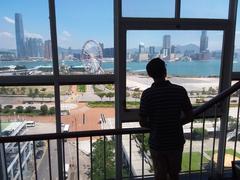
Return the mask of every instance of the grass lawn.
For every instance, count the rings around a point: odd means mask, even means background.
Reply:
[[[127,101],[126,106],[128,106],[126,107],[130,109],[133,108],[139,108],[140,106],[140,102],[132,101]]]
[[[225,154],[229,154],[233,156],[234,154],[234,150],[232,149],[226,149]],[[211,157],[212,155],[212,151],[204,151]],[[236,152],[236,157],[240,158],[240,153]],[[215,154],[219,151],[215,150],[215,152],[214,150]]]
[[[86,92],[86,85],[77,85],[77,88],[78,92]]]
[[[88,102],[88,106],[92,108],[103,107],[114,107],[114,102],[112,101],[101,101],[103,102],[99,101],[101,102],[97,101],[98,102],[94,101],[92,102]]]
[[[225,151],[226,154],[234,155],[234,150],[232,149],[226,149],[226,153]],[[240,153],[236,152],[236,157],[240,158]]]
[[[192,152],[192,157],[191,161],[192,159],[191,166],[191,170],[200,170],[201,156],[200,152]],[[182,161],[182,171],[188,171],[189,169],[189,154],[188,152],[184,152],[183,154]],[[207,159],[203,157],[203,163],[207,163],[208,161]]]

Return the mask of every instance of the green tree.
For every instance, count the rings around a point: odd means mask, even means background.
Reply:
[[[43,103],[45,95],[44,93],[40,93],[39,96],[41,99],[42,97],[42,102],[40,103]]]
[[[50,102],[54,96],[53,94],[49,93],[48,95],[47,93],[47,98],[50,98]]]
[[[218,92],[212,87],[209,87],[208,92],[209,94],[214,95]]]
[[[41,91],[45,92],[46,90],[46,88],[41,88]]]
[[[4,106],[4,108],[12,109],[13,107],[13,105],[8,105]]]
[[[78,85],[77,88],[78,92],[82,92],[82,93],[86,92],[86,85]]]
[[[50,107],[48,113],[48,114],[53,115],[55,114],[55,107]]]
[[[2,112],[5,113],[10,113],[11,112],[11,108],[7,107],[9,106],[4,106],[4,108]]]
[[[34,93],[32,88],[29,88],[28,98],[29,97],[31,97],[34,102],[34,99],[37,95],[35,91]]]
[[[141,93],[139,92],[133,92],[132,97],[135,98],[135,101],[141,97]]]
[[[102,101],[102,100],[105,95],[105,93],[99,93],[95,94],[98,95],[100,97],[101,101]]]
[[[37,97],[39,94],[39,89],[35,88],[34,91],[34,92],[36,95]]]
[[[110,98],[109,99],[110,101],[113,96],[114,98],[114,93],[112,92],[108,92],[107,94],[106,92],[106,97]]]
[[[194,128],[192,132],[192,136],[193,140],[202,140],[204,138],[204,139],[208,138],[208,132],[205,128],[204,130],[204,134],[203,133],[203,128]],[[204,136],[203,138],[203,134]]]
[[[206,90],[204,86],[202,89],[202,94],[205,95],[206,94]]]
[[[93,172],[93,179],[96,180],[100,180],[104,179],[104,140],[102,139],[98,139],[97,141],[93,143],[93,168],[92,166]],[[105,140],[105,158],[106,175],[106,179],[114,179],[115,177],[115,156],[114,149],[115,145],[114,141],[106,139]]]
[[[47,115],[48,113],[48,106],[44,104],[45,105],[40,106],[40,111],[41,115]]]
[[[25,87],[21,87],[21,89],[20,90],[22,95],[24,95],[26,92],[26,88]]]
[[[36,108],[32,106],[27,106],[24,111],[26,113],[33,113]]]
[[[16,109],[16,113],[23,113],[24,109],[23,106],[17,106]]]

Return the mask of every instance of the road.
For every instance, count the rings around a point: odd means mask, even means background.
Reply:
[[[65,163],[70,164],[69,174],[68,177],[69,180],[73,180],[77,179],[77,158],[76,147],[75,142],[70,141],[66,141],[68,142],[65,142]],[[90,161],[88,156],[84,153],[79,150],[79,169],[80,179],[84,179],[85,180],[89,179],[87,173],[90,166]],[[43,156],[42,160],[39,162],[38,169],[38,179],[43,180],[49,180],[49,170],[48,155],[48,151],[46,151]],[[54,142],[51,142],[51,166],[52,172],[51,170],[53,180],[57,180],[58,178],[58,167],[56,141],[52,141]]]

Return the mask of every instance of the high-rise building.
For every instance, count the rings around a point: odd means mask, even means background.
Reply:
[[[104,48],[103,53],[103,57],[112,58],[114,57],[114,48]]]
[[[72,52],[72,48],[70,47],[69,46],[67,54],[70,55],[74,54]]]
[[[202,53],[208,49],[208,40],[207,31],[205,30],[203,30],[200,38],[200,53]]]
[[[102,49],[103,52],[104,49],[104,43],[99,43],[99,44]]]
[[[52,53],[51,40],[46,40],[44,43],[44,58],[48,59],[52,59]]]
[[[154,46],[150,46],[149,49],[149,58],[152,59],[155,55],[155,47]]]
[[[25,52],[24,35],[24,30],[23,26],[22,15],[19,13],[15,13],[15,28],[16,40],[17,56],[18,58],[22,58],[25,57]]]
[[[174,53],[172,54],[176,53],[176,46],[172,45],[171,48],[171,53]]]
[[[139,55],[141,53],[145,53],[145,48],[144,43],[140,43],[139,46]]]
[[[162,51],[164,52],[165,59],[170,59],[171,49],[171,36],[169,35],[164,35],[163,38],[163,47]]]
[[[149,49],[149,54],[152,54],[150,55],[155,54],[155,47],[154,46],[150,46]]]
[[[42,39],[36,38],[27,38],[25,44],[26,52],[25,50],[26,56],[31,57],[43,57],[43,43]]]

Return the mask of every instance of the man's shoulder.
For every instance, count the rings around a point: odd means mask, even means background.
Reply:
[[[172,83],[170,84],[171,88],[174,88],[180,91],[186,91],[186,89],[182,86],[175,84]]]
[[[141,93],[144,94],[148,94],[151,90],[153,88],[150,87],[146,89]]]

